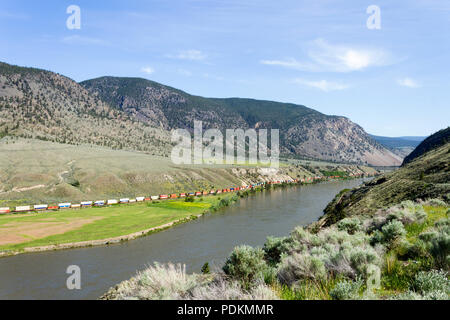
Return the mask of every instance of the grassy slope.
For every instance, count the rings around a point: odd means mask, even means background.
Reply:
[[[204,189],[225,188],[236,185],[241,185],[243,181],[260,180],[259,174],[249,172],[255,170],[254,166],[246,165],[236,166],[216,165],[176,166],[171,164],[170,159],[142,153],[81,145],[77,146],[33,140],[5,138],[0,141],[0,206],[11,206],[43,203],[72,202],[87,200],[98,200],[110,198],[157,195],[163,193],[192,192]],[[345,166],[323,162],[301,161],[291,160],[288,165],[282,163],[280,172],[298,178],[313,176],[315,170],[345,170],[352,169],[358,172],[374,172],[374,170],[364,166]],[[23,190],[23,188],[43,186],[43,188]],[[236,169],[246,169],[241,173]]]
[[[0,251],[12,250],[15,251],[31,247],[44,246],[57,244],[106,239],[131,234],[140,231],[163,225],[178,220],[201,214],[218,205],[220,199],[230,199],[233,195],[225,195],[220,197],[212,196],[206,197],[191,203],[180,200],[167,201],[156,203],[147,203],[113,206],[115,207],[93,208],[78,210],[71,210],[38,214],[16,215],[12,215],[0,216],[0,237],[9,233],[10,226],[24,224],[32,224],[36,226],[40,223],[59,222],[63,224],[68,223],[76,219],[86,219],[95,217],[100,219],[73,230],[64,233],[30,241],[18,244],[6,245],[0,246]]]
[[[384,244],[386,250],[382,257],[380,287],[373,292],[366,292],[366,284],[363,282],[359,288],[353,292],[354,296],[347,296],[346,299],[356,299],[360,298],[379,299],[387,299],[400,295],[399,299],[407,299],[401,294],[410,293],[409,289],[418,290],[414,285],[416,276],[421,272],[428,272],[434,269],[442,268],[448,272],[448,262],[446,267],[436,263],[428,248],[424,244],[422,253],[417,249],[420,245],[422,236],[434,230],[436,222],[446,220],[448,225],[449,213],[449,206],[425,205],[423,207],[426,214],[426,220],[409,224],[405,224],[406,233],[403,237],[399,237],[388,244]],[[348,278],[339,273],[335,274],[328,278],[319,280],[303,279],[294,287],[277,285],[272,286],[283,300],[329,300],[337,297],[335,293],[333,296],[333,290],[339,282],[344,282],[351,283]],[[375,232],[370,232],[369,235],[373,236]],[[440,250],[447,250],[448,255],[448,248],[444,249]],[[446,295],[450,295],[449,291]],[[421,299],[424,297],[416,297]]]
[[[425,154],[398,170],[378,178],[357,189],[349,190],[337,196],[335,200],[325,209],[326,215],[324,219],[324,223],[329,224],[346,216],[362,214],[373,214],[379,209],[397,204],[405,200],[409,200],[435,198],[443,197],[448,200],[450,190],[450,142]]]
[[[449,271],[448,251],[450,207],[441,201],[434,200],[424,204],[419,204],[408,201],[379,213],[376,218],[362,216],[355,219],[348,219],[332,226],[317,230],[312,226],[307,229],[298,226],[287,238],[269,238],[262,249],[245,246],[236,247],[223,267],[224,274],[219,272],[211,274],[186,274],[182,266],[166,265],[152,266],[109,290],[101,299],[129,299],[252,300],[268,300],[275,299],[294,300],[417,299],[433,300],[438,299],[448,300],[450,296],[450,281],[445,271]],[[368,287],[374,277],[379,279],[372,289]]]
[[[187,276],[179,272],[180,279],[169,278],[171,266],[151,267],[137,275],[136,279],[124,282],[104,295],[103,299],[126,299],[131,298],[160,299],[164,292],[164,298],[181,299],[187,297],[193,299],[262,299],[274,296],[266,292],[274,292],[283,299],[389,299],[450,300],[450,281],[448,275],[450,268],[450,222],[449,218],[450,144],[447,143],[417,158],[396,172],[388,174],[354,190],[343,190],[327,208],[326,217],[306,228],[298,227],[286,238],[269,238],[262,249],[243,246],[235,248],[222,269],[225,275],[219,273],[208,277],[200,276],[198,283],[190,283],[188,289],[175,290]],[[412,202],[417,198],[443,198],[447,203],[439,199],[416,203]],[[159,282],[147,276],[155,273],[165,280]],[[374,278],[380,280],[375,289],[369,286]],[[141,277],[147,277],[148,283],[136,281]],[[191,275],[191,279],[199,279],[197,275]]]
[[[410,162],[419,157],[430,150],[435,149],[450,142],[450,127],[446,128],[448,129],[443,129],[427,138],[422,142],[418,146],[413,152],[404,159],[403,166]]]

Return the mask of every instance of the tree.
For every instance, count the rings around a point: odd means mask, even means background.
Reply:
[[[201,271],[204,274],[210,274],[210,270],[209,263],[207,262],[202,266]]]

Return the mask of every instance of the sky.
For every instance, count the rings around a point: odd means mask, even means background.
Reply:
[[[354,0],[276,1],[254,0],[131,0],[124,1],[50,0],[37,1],[21,0],[0,0],[0,61],[17,65],[41,68],[59,73],[79,81],[107,75],[145,78],[186,91],[191,94],[209,97],[243,97],[301,104],[327,114],[346,116],[372,134],[386,136],[427,136],[450,125],[450,1],[438,0]],[[71,4],[80,8],[80,28],[74,28],[73,11],[66,12]]]

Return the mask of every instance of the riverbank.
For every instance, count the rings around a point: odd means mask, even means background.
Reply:
[[[291,179],[304,179],[317,176],[323,176],[332,171],[342,172],[349,174],[371,175],[377,173],[375,169],[366,166],[334,163],[319,161],[297,160],[281,161],[279,169],[253,165],[175,165],[167,158],[136,152],[89,146],[75,146],[36,140],[19,139],[14,143],[0,142],[0,169],[2,176],[0,183],[0,208],[35,205],[67,203],[78,204],[83,201],[91,201],[122,198],[133,199],[137,197],[223,189],[233,186],[251,185],[258,182],[281,181]]]
[[[450,300],[450,289],[448,252],[449,222],[449,205],[438,199],[417,203],[407,201],[379,212],[375,217],[360,216],[346,219],[322,229],[298,227],[287,237],[277,238],[269,237],[262,248],[242,245],[235,248],[219,272],[211,273],[207,272],[188,274],[182,264],[156,264],[140,272],[134,277],[117,285],[101,296],[103,300],[149,299],[154,300],[302,300],[379,300]]]
[[[198,218],[205,214],[231,204],[239,198],[267,189],[287,187],[298,183],[289,184],[269,185],[239,191],[234,194],[211,195],[204,197],[194,198],[192,202],[188,202],[184,199],[170,200],[114,206],[101,208],[92,208],[80,210],[71,210],[38,214],[0,216],[0,258],[19,254],[60,250],[116,244],[146,236]],[[320,183],[311,181],[302,184]],[[141,228],[145,225],[145,229]]]
[[[224,210],[219,210],[211,214],[206,214],[197,219],[171,227],[163,231],[118,244],[42,252],[33,254],[21,254],[0,259],[0,283],[0,299],[57,299],[80,300],[96,299],[111,287],[134,276],[137,270],[143,270],[154,263],[184,262],[188,273],[199,272],[204,263],[208,261],[212,271],[223,265],[233,248],[241,243],[257,246],[265,242],[267,235],[287,236],[295,225],[307,225],[319,219],[323,214],[323,210],[340,190],[361,186],[362,178],[309,185],[296,185],[284,188],[277,188],[268,192],[259,192],[238,201]],[[67,278],[65,271],[69,265],[78,265],[82,271],[82,290],[67,290],[65,285]]]
[[[0,217],[1,238],[0,257],[3,257],[25,253],[59,250],[114,244],[139,238],[197,218],[203,215],[228,205],[237,200],[237,194],[226,194],[219,196],[212,196],[197,198],[192,201],[176,200],[157,201],[146,203],[99,208],[92,208],[80,210],[71,210],[59,212],[49,212],[45,214],[35,214],[18,216],[12,215]],[[27,242],[30,234],[34,235],[36,239]],[[27,232],[27,236],[23,236],[20,232]]]

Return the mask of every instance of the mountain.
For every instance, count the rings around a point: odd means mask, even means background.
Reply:
[[[301,105],[249,99],[232,98],[224,99],[207,98],[190,95],[182,91],[144,79],[132,78],[103,77],[82,82],[81,85],[101,100],[107,102],[111,107],[124,112],[137,121],[168,130],[180,128],[193,129],[193,120],[201,120],[205,129],[214,128],[224,129],[231,128],[239,128],[280,129],[281,153],[331,161],[361,163],[376,165],[400,165],[400,158],[375,141],[358,125],[343,117],[326,115]]]
[[[394,148],[411,147],[415,148],[427,137],[386,137],[380,136],[370,135],[372,138],[381,144],[385,146],[390,148]]]
[[[448,138],[448,128],[428,137],[413,153],[417,155],[411,158],[402,168],[377,178],[356,189],[344,191],[340,194],[329,204],[325,210],[326,215],[321,222],[325,224],[331,224],[345,217],[360,214],[366,214],[371,215],[380,209],[394,205],[406,200],[441,198],[448,202],[450,201],[450,141]]]
[[[426,137],[387,137],[371,135],[373,139],[393,152],[403,158],[404,158],[412,152]]]
[[[194,120],[202,120],[205,129],[212,128],[226,129],[241,128],[255,128],[280,129],[281,153],[289,155],[313,159],[384,166],[400,165],[402,159],[375,141],[358,125],[343,117],[326,115],[301,105],[238,98],[216,99],[193,96],[179,90],[144,79],[104,77],[83,82],[79,84],[64,76],[44,70],[14,66],[0,62],[0,137],[7,135],[71,144],[87,144],[103,146],[115,149],[142,151],[156,155],[169,156],[172,145],[170,139],[170,130],[178,128],[192,129]]]
[[[420,144],[411,154],[404,159],[403,165],[405,165],[432,149],[436,148],[449,142],[450,142],[450,127],[446,128],[448,129],[443,129],[429,137],[422,142]]]
[[[52,72],[31,68],[26,68],[0,63],[0,136],[10,135],[71,144],[90,144],[109,147],[116,149],[131,149],[149,151],[159,154],[164,154],[164,149],[159,147],[167,144],[169,136],[167,132],[149,127],[145,123],[136,121],[126,113],[110,107],[107,103],[103,102],[73,80]]]

